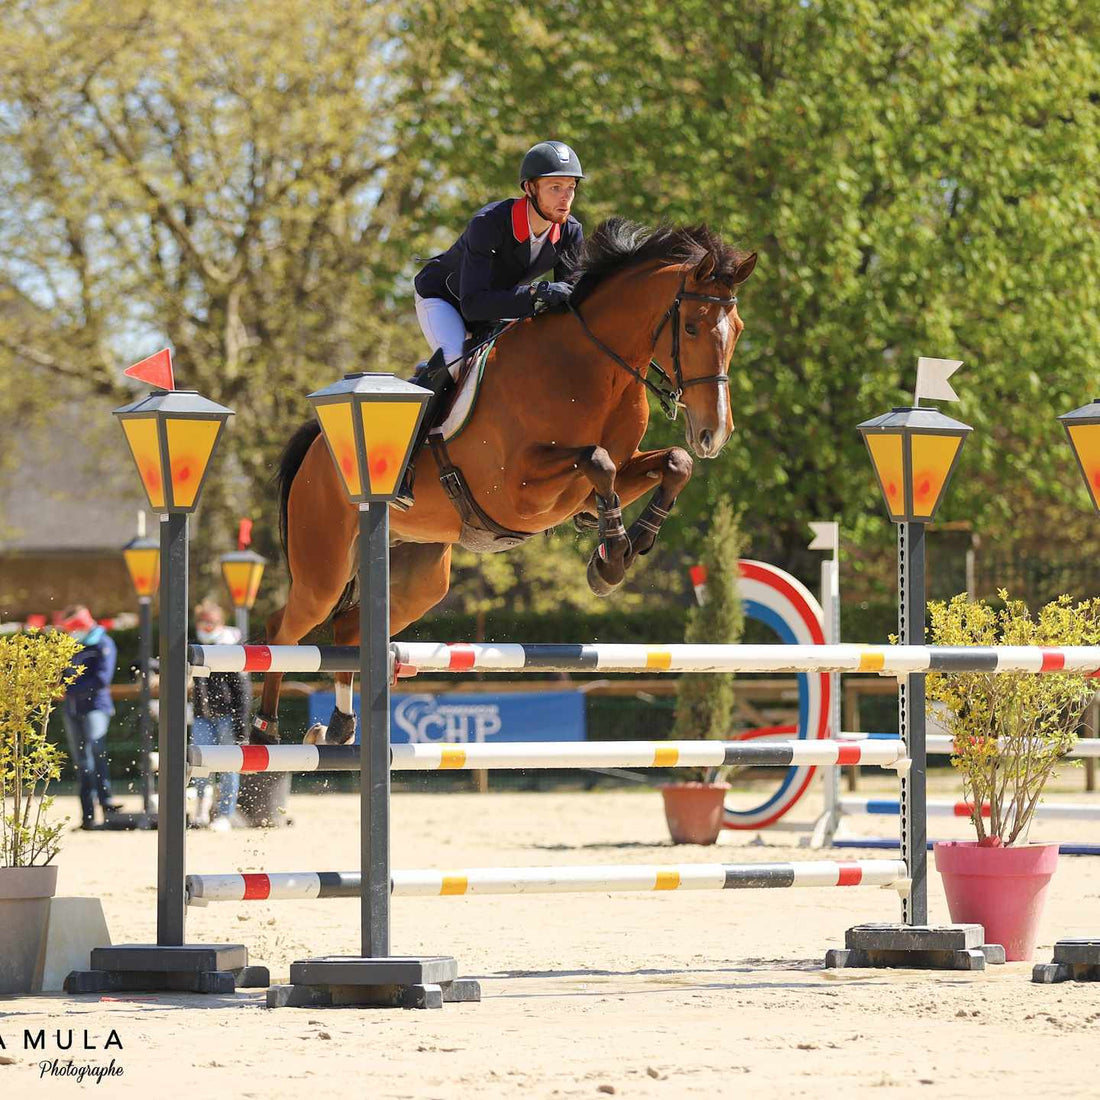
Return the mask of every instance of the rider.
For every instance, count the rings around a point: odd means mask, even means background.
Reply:
[[[433,392],[412,452],[416,454],[451,390],[461,365],[467,332],[494,322],[525,317],[568,301],[572,289],[558,266],[564,253],[578,250],[584,238],[581,224],[570,212],[578,183],[584,176],[577,153],[560,141],[541,141],[525,153],[518,176],[523,197],[500,200],[480,208],[451,248],[429,260],[414,279],[416,315],[433,356],[413,381]],[[409,471],[394,503],[405,510],[414,503]],[[532,282],[534,276],[553,269],[553,281]]]

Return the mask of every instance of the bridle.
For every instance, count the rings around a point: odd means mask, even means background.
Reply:
[[[650,366],[660,377],[660,383],[655,382],[627,362],[593,333],[576,307],[570,302],[569,307],[591,341],[615,362],[649,389],[655,396],[669,420],[675,421],[680,408],[684,407],[682,399],[683,391],[689,386],[703,384],[729,384],[728,374],[724,372],[709,376],[684,380],[680,360],[681,303],[686,300],[716,303],[726,307],[735,306],[739,300],[736,296],[724,297],[686,291],[686,272],[673,302],[663,315],[652,337],[650,351]],[[671,321],[672,329],[672,362],[674,375],[670,376],[666,370],[651,357],[664,326]]]

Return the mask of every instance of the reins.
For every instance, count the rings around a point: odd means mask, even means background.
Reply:
[[[672,321],[672,358],[675,380],[652,357],[649,365],[659,376],[663,384],[656,383],[627,362],[594,334],[577,308],[570,302],[568,306],[571,313],[576,317],[587,337],[620,367],[640,382],[654,394],[668,419],[675,421],[682,404],[683,392],[688,386],[711,383],[728,385],[729,379],[726,373],[684,380],[680,360],[680,307],[684,300],[711,302],[727,307],[737,305],[737,296],[722,297],[686,291],[686,273],[672,304],[662,317],[651,340],[650,356],[666,324]]]

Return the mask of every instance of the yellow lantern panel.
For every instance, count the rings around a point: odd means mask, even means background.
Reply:
[[[161,467],[161,460],[156,421],[151,418],[136,418],[121,420],[124,432],[151,507],[155,510],[163,510],[166,506]]]
[[[944,483],[962,443],[961,436],[942,436],[915,434],[911,438],[912,486],[913,491],[912,504],[914,517],[929,518],[934,511],[943,489]]]
[[[1094,507],[1100,508],[1100,424],[1081,424],[1069,426],[1068,431],[1071,441],[1081,465]]]
[[[370,496],[390,496],[395,493],[405,457],[416,429],[422,406],[417,401],[364,403],[360,406],[366,447]]]
[[[865,438],[886,499],[889,514],[892,519],[904,518],[905,512],[904,469],[901,434],[880,434],[868,433]]]
[[[123,555],[136,592],[139,597],[150,597],[155,594],[159,581],[159,550],[155,548],[124,550]]]
[[[257,595],[263,572],[263,566],[259,563],[247,561],[233,562],[222,562],[222,574],[235,607],[252,607]]]
[[[194,503],[222,424],[218,421],[167,418],[166,422],[167,442],[171,468],[172,495],[174,507],[191,507]]]
[[[348,495],[354,497],[361,495],[362,489],[357,459],[350,402],[316,405],[316,413]]]

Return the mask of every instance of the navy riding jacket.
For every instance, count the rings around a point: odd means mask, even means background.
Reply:
[[[563,253],[579,250],[584,233],[579,221],[570,215],[563,225],[553,224],[539,254],[531,263],[528,199],[524,197],[491,203],[477,212],[456,242],[445,252],[429,260],[414,280],[417,293],[423,298],[439,298],[454,304],[470,327],[489,321],[532,316],[535,309],[530,292],[530,279],[553,268],[555,280],[562,279],[558,266]]]

